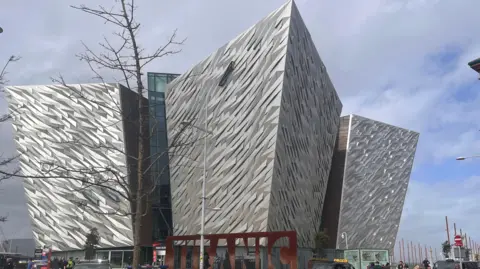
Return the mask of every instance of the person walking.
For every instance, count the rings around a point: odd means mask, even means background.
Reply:
[[[404,269],[404,265],[403,261],[400,261],[398,265],[397,264],[397,269]]]
[[[14,269],[15,265],[14,267],[13,259],[11,258],[7,258],[7,263],[5,267],[5,269]]]
[[[55,257],[52,262],[51,267],[52,265],[52,269],[61,269],[60,266],[60,262],[57,257]]]
[[[74,263],[73,259],[71,256],[67,262],[66,269],[73,269]]]
[[[430,263],[428,259],[426,257],[423,262],[423,265],[424,269],[428,269],[430,267]]]
[[[27,269],[32,269],[33,265],[33,261],[32,258],[29,258],[27,266]]]
[[[385,269],[380,265],[379,261],[376,261],[374,266],[373,269]]]

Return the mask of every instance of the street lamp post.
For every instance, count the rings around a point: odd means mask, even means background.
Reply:
[[[203,269],[204,249],[205,220],[205,210],[215,211],[219,211],[222,209],[218,207],[208,208],[206,206],[206,188],[207,168],[208,170],[207,161],[207,136],[212,134],[212,132],[208,131],[208,120],[207,122],[208,116],[208,92],[207,92],[204,103],[205,107],[205,126],[204,128],[197,126],[193,125],[189,122],[181,122],[182,125],[187,125],[205,133],[204,144],[204,164],[202,184],[201,220],[200,243],[200,264],[199,269]]]
[[[475,155],[471,156],[461,156],[456,158],[456,160],[460,160],[458,161],[469,159],[476,158],[480,158],[480,155]]]
[[[477,59],[470,61],[468,64],[470,67],[472,69],[478,73],[480,74],[480,58],[477,58]]]
[[[204,141],[203,166],[202,192],[201,213],[201,219],[200,242],[200,264],[199,268],[204,269],[204,246],[205,224],[205,211],[208,210],[215,211],[219,211],[222,209],[217,207],[211,208],[206,208],[206,183],[208,167],[207,164],[207,149],[208,135],[213,134],[208,129],[208,110],[209,92],[210,91],[206,90],[204,101],[204,118],[205,116],[204,128],[197,126],[193,125],[189,122],[181,122],[181,124],[190,126],[200,131],[205,133]]]
[[[346,249],[348,250],[348,236],[346,232],[342,232],[341,237],[342,239],[346,239],[345,240]]]
[[[204,138],[204,161],[202,187],[202,193],[201,216],[201,220],[200,243],[200,264],[199,268],[204,269],[204,244],[205,224],[205,220],[206,198],[206,189],[207,167],[207,159],[208,125],[208,107],[209,91],[207,88],[204,99],[204,115],[205,117],[204,128],[207,133]]]

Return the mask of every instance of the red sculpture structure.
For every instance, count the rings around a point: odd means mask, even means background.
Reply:
[[[297,269],[297,236],[295,231],[287,231],[285,232],[261,232],[247,233],[225,234],[217,234],[205,235],[205,239],[210,242],[206,252],[209,256],[209,263],[213,264],[217,249],[219,240],[226,240],[227,244],[228,257],[231,265],[235,266],[235,251],[237,247],[235,243],[238,239],[243,240],[243,247],[248,251],[249,248],[248,243],[249,239],[255,239],[255,268],[260,269],[260,239],[265,238],[267,239],[268,269],[273,269],[275,268],[272,262],[272,252],[275,242],[282,238],[288,238],[288,247],[280,247],[280,260],[282,264],[289,265],[291,269]],[[180,249],[180,268],[186,268],[187,260],[187,248],[193,247],[192,256],[192,269],[198,269],[199,265],[199,251],[200,235],[189,235],[185,236],[171,236],[166,239],[166,265],[170,268],[174,268],[174,256],[175,246]]]

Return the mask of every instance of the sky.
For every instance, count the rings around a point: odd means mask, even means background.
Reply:
[[[474,240],[480,243],[480,230],[475,229],[480,219],[480,196],[476,194],[480,186],[479,159],[456,161],[456,157],[480,154],[480,124],[477,119],[480,114],[480,82],[476,73],[468,67],[467,63],[480,56],[480,39],[477,15],[480,5],[479,0],[297,0],[297,4],[336,89],[344,105],[342,114],[356,114],[420,132],[420,139],[407,195],[398,237],[435,248],[440,252],[440,243],[446,240],[445,215]],[[62,74],[69,83],[91,82],[93,75],[86,65],[78,60],[74,55],[83,52],[81,41],[93,47],[112,32],[112,27],[95,18],[73,9],[63,0],[31,1],[20,0],[3,2],[0,11],[0,26],[5,30],[0,36],[0,61],[13,54],[21,56],[22,60],[12,65],[8,76],[11,85],[50,84],[51,78]],[[178,29],[178,37],[186,39],[181,53],[158,60],[147,67],[145,71],[181,73],[242,32],[285,2],[281,0],[205,1],[190,0],[160,1],[138,0],[137,18],[142,24],[139,40],[145,49],[153,49],[165,42],[174,29]],[[28,220],[20,183],[16,181],[7,181],[0,184],[0,214],[9,214],[9,221],[1,226],[5,234],[12,238],[30,237],[29,227],[23,226]],[[10,124],[1,124],[0,129],[0,149],[5,155],[15,152]],[[99,1],[87,0],[70,0],[71,4],[95,5]],[[6,112],[6,101],[0,97],[0,114]],[[103,1],[106,5],[115,1]]]

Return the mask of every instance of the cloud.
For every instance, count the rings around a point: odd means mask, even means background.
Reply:
[[[9,179],[1,182],[0,187],[0,216],[7,217],[7,221],[3,223],[0,223],[0,241],[17,238],[30,238],[33,236],[26,206],[25,207],[26,202],[21,182],[19,179]]]
[[[437,249],[437,253],[441,251],[441,243],[447,240],[445,216],[449,218],[450,238],[453,243],[453,223],[457,223],[457,231],[459,234],[460,230],[474,240],[480,239],[480,233],[477,228],[477,214],[480,210],[480,198],[477,194],[477,191],[480,187],[480,176],[473,176],[463,180],[454,180],[444,179],[437,182],[429,183],[414,181],[410,183],[399,232],[398,240],[413,241],[414,245],[421,243],[422,247],[427,246],[428,248]],[[398,258],[399,254],[397,249],[396,254]]]
[[[480,148],[480,133],[478,129],[470,129],[458,135],[457,139],[447,142],[447,144],[443,144],[437,151],[435,156],[438,160],[446,157],[461,156],[465,156],[465,154],[472,153],[472,149],[476,149]],[[477,153],[474,150],[473,153]]]
[[[476,74],[468,68],[467,62],[480,56],[480,36],[478,30],[477,12],[480,8],[480,0],[453,1],[449,0],[377,0],[364,1],[343,0],[302,0],[297,3],[335,86],[344,104],[344,114],[353,113],[421,132],[416,160],[401,226],[400,237],[424,241],[433,246],[444,240],[443,218],[446,214],[473,233],[475,228],[465,226],[479,221],[471,212],[475,210],[472,182],[477,182],[475,163],[469,162],[459,165],[449,161],[460,155],[480,153],[479,133],[480,93]],[[92,75],[87,66],[75,59],[75,54],[82,51],[81,40],[96,50],[96,43],[113,30],[112,26],[104,25],[100,20],[71,9],[63,0],[31,2],[28,9],[16,1],[4,3],[0,12],[4,30],[0,37],[0,60],[14,53],[23,56],[23,61],[12,65],[10,79],[13,84],[50,84],[50,77],[63,73],[68,82],[90,82]],[[206,1],[180,0],[141,3],[137,15],[143,26],[139,40],[146,49],[152,49],[165,42],[167,35],[177,28],[180,37],[189,37],[181,53],[151,64],[146,71],[181,73],[282,4],[283,0]],[[0,143],[12,146],[11,130],[2,126],[0,130]],[[94,0],[70,1],[74,4],[97,4]],[[5,109],[5,103],[0,100],[0,111]],[[3,200],[11,199],[6,193]],[[455,174],[467,175],[464,179]],[[11,146],[6,153],[13,153]]]

